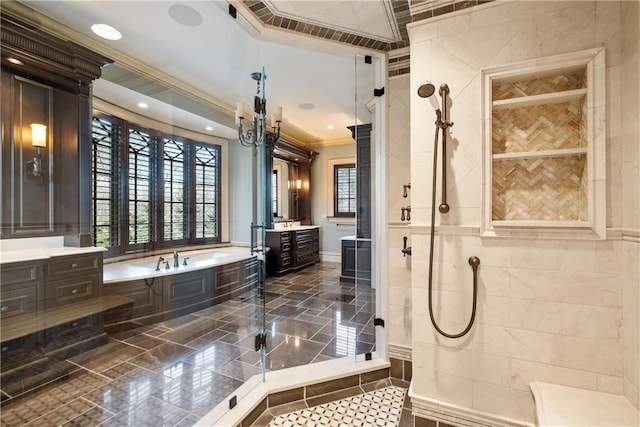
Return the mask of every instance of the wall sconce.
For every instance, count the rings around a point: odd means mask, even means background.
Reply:
[[[37,148],[37,155],[29,163],[33,163],[32,174],[35,177],[41,176],[42,172],[42,163],[41,148],[46,148],[46,138],[47,126],[40,124],[34,123],[31,124],[32,136],[32,146]]]
[[[296,187],[299,191],[302,187],[302,182],[301,180],[297,180],[296,185]]]

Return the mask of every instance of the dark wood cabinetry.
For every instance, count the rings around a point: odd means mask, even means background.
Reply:
[[[16,316],[27,315],[36,312],[38,308],[39,296],[42,290],[41,281],[41,268],[37,262],[23,262],[2,266],[0,275],[2,279],[0,287],[0,317],[3,321],[8,318]]]
[[[57,375],[50,367],[58,361],[82,352],[106,342],[107,338],[103,328],[102,312],[110,306],[100,298],[100,288],[102,281],[102,252],[53,257],[43,260],[0,264],[0,290],[2,325],[0,332],[2,367],[0,374],[4,389],[19,387],[22,381],[45,382],[51,380],[50,375]]]
[[[356,168],[357,180],[357,200],[356,233],[355,238],[342,238],[341,243],[341,281],[370,283],[371,277],[371,260],[372,256],[371,235],[371,137],[372,124],[363,124],[349,127],[356,142],[357,158]]]
[[[269,264],[268,266],[270,274],[279,276],[294,271],[298,271],[319,261],[319,228],[313,226],[312,228],[283,230],[267,230],[267,245],[270,249],[268,259]]]
[[[16,16],[10,9],[2,9],[0,30],[2,34],[1,124],[2,128],[2,194],[4,202],[1,211],[0,229],[2,238],[11,238],[56,235],[64,235],[66,246],[91,246],[90,210],[80,208],[90,206],[90,180],[81,178],[90,176],[91,144],[91,86],[93,80],[101,76],[101,67],[113,61],[70,41],[58,38],[41,30],[41,23],[24,21],[29,18]],[[31,122],[46,125],[45,147],[40,149],[32,146]],[[41,174],[34,174],[34,160],[40,152]]]
[[[371,243],[370,239],[345,239],[341,240],[341,281],[352,282],[358,281],[358,283],[370,283],[371,279]]]

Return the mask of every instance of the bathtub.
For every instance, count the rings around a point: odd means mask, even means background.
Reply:
[[[174,268],[173,251],[137,259],[107,263],[103,267],[103,283],[108,284],[137,279],[151,279],[157,277],[168,276],[231,263],[248,259],[254,256],[247,247],[222,247],[218,248],[180,252],[178,249],[179,259],[179,266]],[[165,268],[165,262],[160,262],[160,270],[155,270],[160,256],[169,263],[169,268]],[[184,263],[184,259],[188,257],[186,267]]]

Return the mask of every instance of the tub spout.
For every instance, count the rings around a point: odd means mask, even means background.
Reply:
[[[160,256],[157,262],[156,269],[154,270],[159,271],[160,269],[160,263],[165,260],[164,259],[162,256]]]
[[[173,254],[174,267],[179,267],[179,255],[177,251],[174,251]]]

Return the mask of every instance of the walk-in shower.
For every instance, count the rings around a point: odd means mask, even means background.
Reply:
[[[439,94],[442,99],[442,109],[435,93],[435,85],[426,80],[416,91],[421,98],[428,98],[436,114],[433,156],[433,168],[430,233],[430,245],[428,287],[428,305],[431,322],[438,333],[449,338],[459,338],[467,334],[471,329],[475,319],[477,304],[477,275],[480,259],[475,256],[471,256],[468,261],[473,271],[473,303],[471,317],[465,329],[461,333],[450,334],[442,330],[437,323],[433,311],[433,271],[435,228],[435,211],[437,178],[438,138],[439,130],[442,134],[442,178],[441,201],[438,209],[441,214],[449,213],[450,208],[446,199],[446,151],[447,131],[454,123],[448,120],[447,98],[449,93],[449,86],[444,82],[439,89]]]

